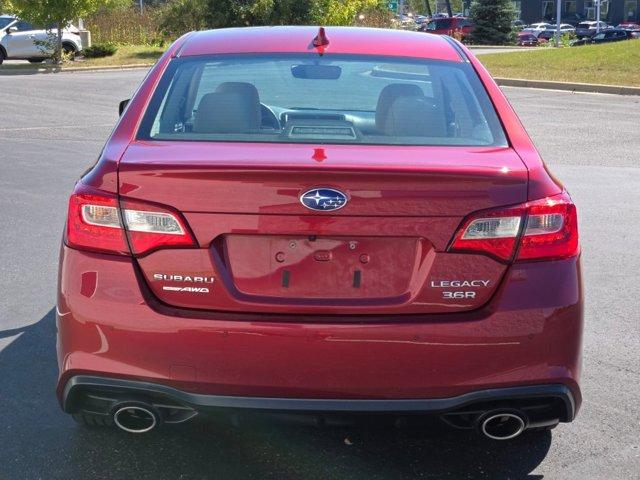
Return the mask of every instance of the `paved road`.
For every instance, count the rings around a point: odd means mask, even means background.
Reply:
[[[575,424],[559,426],[552,434],[526,436],[507,444],[489,444],[459,433],[329,428],[321,430],[266,423],[234,426],[223,418],[208,424],[196,423],[140,437],[125,436],[113,431],[85,431],[60,412],[52,395],[56,377],[53,312],[58,248],[68,195],[76,178],[95,160],[117,116],[117,102],[131,94],[144,72],[95,73],[0,77],[0,265],[0,479],[114,478],[319,479],[483,478],[618,479],[639,478],[640,301],[637,290],[640,255],[640,98],[506,88],[506,92],[554,171],[565,181],[580,209],[586,291],[584,406]]]

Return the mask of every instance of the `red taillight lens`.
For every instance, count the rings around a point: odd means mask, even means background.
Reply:
[[[192,246],[196,243],[185,222],[179,214],[165,207],[135,201],[123,201],[121,210],[115,195],[80,185],[70,199],[66,235],[66,243],[73,248],[126,255],[130,254],[129,247],[134,255],[142,255],[163,247]],[[125,231],[129,240],[128,245]]]
[[[69,201],[68,216],[66,230],[66,243],[71,247],[84,250],[113,253],[128,255],[129,251],[121,224],[118,209],[118,204],[116,196],[84,187],[79,185]]]
[[[579,247],[576,209],[569,196],[565,193],[502,210],[480,212],[469,217],[456,234],[448,251],[469,252],[480,252],[504,261],[511,261],[518,246],[516,260],[545,260],[567,258],[579,254]]]
[[[516,260],[563,259],[579,254],[579,240],[576,208],[567,194],[560,195],[529,203],[528,210],[527,224],[520,242],[520,246]]]

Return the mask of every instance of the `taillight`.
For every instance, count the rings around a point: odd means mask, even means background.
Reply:
[[[580,251],[576,208],[567,194],[560,195],[529,203],[528,208],[527,224],[522,236],[516,260],[562,259],[577,255]]]
[[[128,255],[129,251],[118,211],[118,204],[116,196],[84,187],[79,185],[70,198],[69,202],[66,232],[66,243],[71,247],[79,249]]]
[[[448,251],[469,252],[478,252],[506,261],[513,259],[526,261],[558,259],[572,257],[579,253],[578,231],[576,209],[567,193],[558,195],[501,210],[486,211],[475,214],[468,218],[457,232]]]
[[[141,255],[160,248],[180,246],[195,246],[193,237],[181,216],[167,207],[135,201],[124,200],[120,206],[115,195],[80,185],[70,198],[66,234],[66,242],[70,247],[86,250],[127,255],[131,253]]]

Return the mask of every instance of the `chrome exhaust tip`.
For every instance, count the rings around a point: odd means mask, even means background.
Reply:
[[[494,412],[490,412],[481,418],[479,423],[480,431],[484,436],[494,440],[510,440],[516,438],[526,429],[527,424],[525,416],[519,413],[511,411],[498,411]]]
[[[113,420],[116,426],[122,430],[129,433],[147,433],[158,427],[160,423],[160,418],[153,407],[142,403],[128,403],[114,406]]]

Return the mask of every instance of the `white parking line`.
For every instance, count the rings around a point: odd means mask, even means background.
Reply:
[[[26,127],[22,127],[6,128],[0,127],[0,132],[25,131],[33,131],[54,129],[69,128],[96,128],[109,127],[114,125],[114,123],[110,123],[108,124],[84,125],[54,125],[48,126]]]

